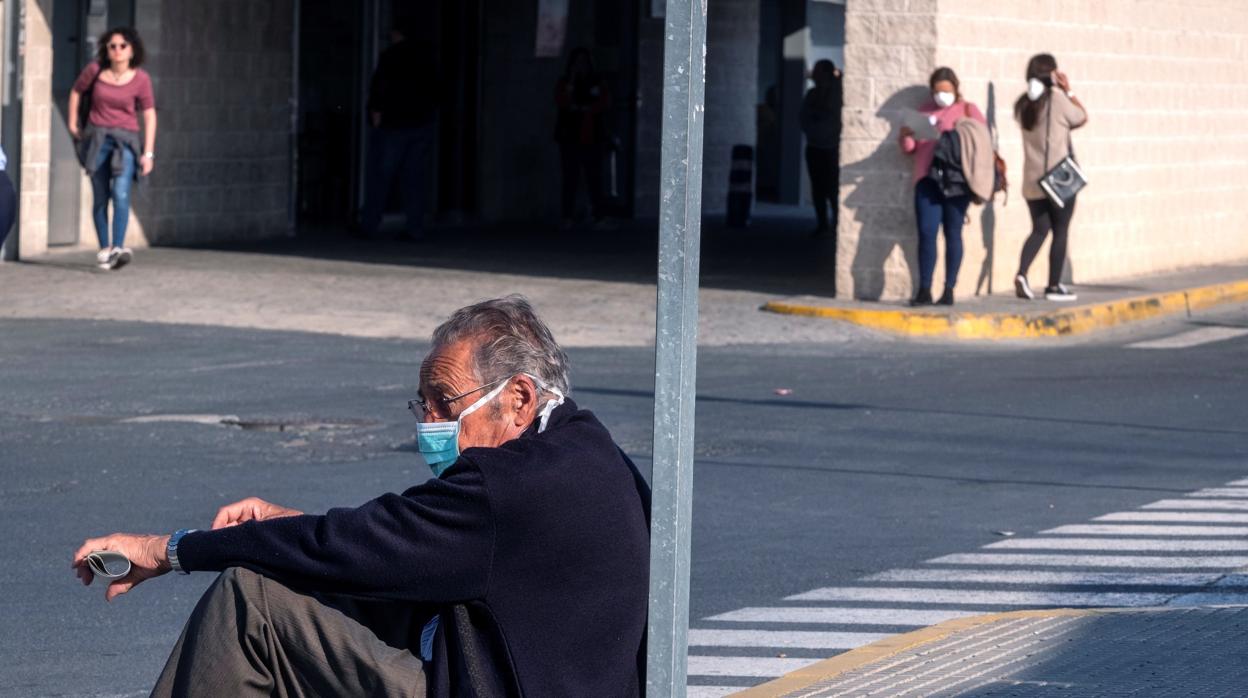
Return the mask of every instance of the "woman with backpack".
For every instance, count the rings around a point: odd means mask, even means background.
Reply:
[[[1055,58],[1049,54],[1037,54],[1029,60],[1026,72],[1028,87],[1015,103],[1014,113],[1022,128],[1024,148],[1023,196],[1027,203],[1032,222],[1032,230],[1023,247],[1015,283],[1016,296],[1030,301],[1035,295],[1028,282],[1028,271],[1050,231],[1053,237],[1050,247],[1048,284],[1044,291],[1045,298],[1052,301],[1072,301],[1078,298],[1060,281],[1067,253],[1068,235],[1076,201],[1073,196],[1061,205],[1050,199],[1041,186],[1041,179],[1057,164],[1071,154],[1070,132],[1085,125],[1088,117],[1084,108],[1071,89],[1067,76],[1058,70]]]
[[[914,155],[913,176],[916,220],[918,232],[919,284],[916,294],[910,302],[911,306],[931,305],[933,301],[931,288],[937,257],[937,235],[943,225],[946,248],[946,271],[944,291],[936,303],[943,305],[954,305],[954,291],[963,253],[961,234],[967,210],[971,202],[971,195],[946,196],[936,181],[929,176],[938,138],[918,138],[910,126],[902,126],[898,143],[904,153]],[[958,78],[952,68],[942,67],[935,70],[928,79],[932,97],[917,109],[919,114],[926,118],[938,133],[954,130],[959,119],[970,118],[986,125],[986,119],[976,105],[963,99]]]
[[[85,67],[71,89],[68,107],[68,130],[77,143],[79,160],[91,177],[93,196],[92,216],[100,247],[96,262],[104,269],[117,269],[132,261],[132,251],[124,245],[129,213],[131,184],[141,176],[148,176],[154,167],[154,150],[157,122],[151,78],[140,66],[144,59],[144,48],[136,31],[128,27],[118,27],[107,31],[99,38],[97,58]],[[84,124],[79,114],[84,99],[89,100],[89,109]],[[110,198],[113,205],[113,218],[110,237],[108,210]],[[142,136],[140,136],[140,114],[142,118]]]

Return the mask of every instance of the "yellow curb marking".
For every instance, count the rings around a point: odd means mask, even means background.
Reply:
[[[1106,303],[1082,306],[1040,314],[1006,313],[957,313],[946,315],[900,310],[883,310],[803,305],[784,301],[774,301],[764,304],[763,310],[786,314],[837,319],[868,327],[911,336],[971,339],[1026,339],[1075,335],[1124,323],[1212,307],[1221,304],[1248,301],[1248,279],[1239,281],[1144,296],[1132,297]]]
[[[761,685],[732,694],[731,698],[778,698],[828,680],[919,646],[936,642],[958,633],[977,627],[1011,619],[1035,617],[1069,617],[1099,615],[1147,610],[1139,608],[1114,608],[1110,609],[1056,609],[1013,611],[954,619],[907,633],[899,634],[818,662]]]

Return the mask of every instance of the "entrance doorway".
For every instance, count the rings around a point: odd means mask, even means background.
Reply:
[[[52,72],[51,81],[53,112],[50,127],[49,193],[48,245],[53,246],[77,245],[79,241],[83,179],[73,143],[68,131],[68,96],[74,82],[83,68],[96,54],[98,37],[112,27],[134,25],[134,0],[56,0],[53,5],[52,20]]]

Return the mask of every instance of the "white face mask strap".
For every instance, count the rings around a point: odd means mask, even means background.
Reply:
[[[464,410],[459,416],[457,420],[461,420],[465,417],[478,409],[500,394],[510,382],[510,377],[483,397]]]
[[[565,398],[564,394],[557,388],[548,385],[539,378],[530,373],[525,373],[539,388],[556,396],[547,401],[541,409],[539,413],[539,424],[538,433],[542,433],[547,427],[549,418],[555,409],[564,402]]]

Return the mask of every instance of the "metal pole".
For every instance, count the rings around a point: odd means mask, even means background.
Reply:
[[[658,261],[655,397],[647,679],[647,697],[669,697],[686,695],[690,549],[694,431],[694,416],[701,197],[707,0],[667,0],[663,81],[660,226]]]

